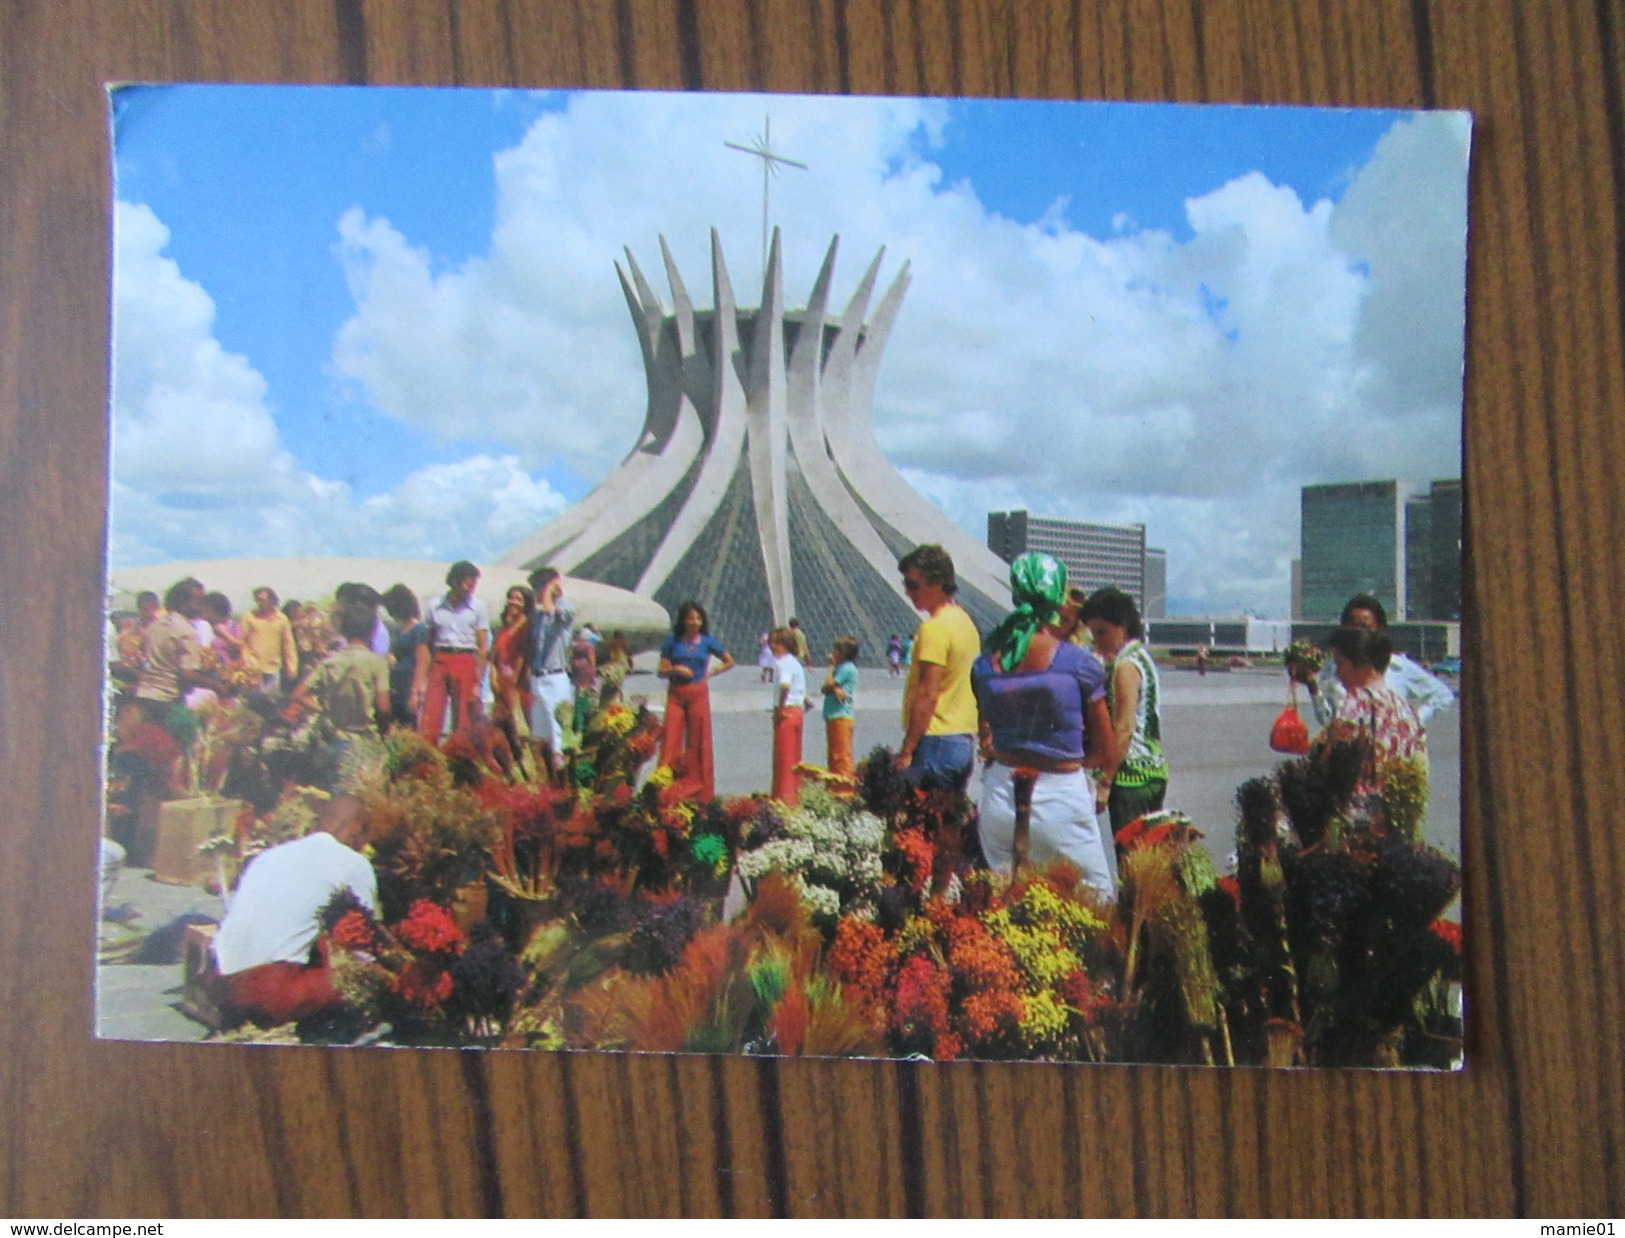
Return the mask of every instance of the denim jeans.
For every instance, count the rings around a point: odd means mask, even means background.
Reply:
[[[907,776],[912,784],[923,789],[945,788],[963,792],[968,782],[975,758],[974,737],[968,734],[925,735],[918,742]]]

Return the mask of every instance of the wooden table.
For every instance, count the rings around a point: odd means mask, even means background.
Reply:
[[[1625,494],[1625,349],[1622,345],[1625,15],[1609,0],[1240,0],[1236,2],[880,0],[286,0],[281,4],[12,0],[0,7],[0,785],[1,1211],[23,1218],[213,1214],[1521,1214],[1576,1218],[1625,1214],[1625,691]],[[1472,1063],[1461,1077],[407,1052],[354,1052],[96,1043],[89,1034],[107,419],[108,155],[103,82],[135,79],[746,89],[1464,107],[1475,111],[1465,472],[1468,492],[1464,819]]]

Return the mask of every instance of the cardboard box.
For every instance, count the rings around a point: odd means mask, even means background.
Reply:
[[[189,799],[165,801],[159,808],[157,834],[152,857],[153,877],[158,880],[178,884],[209,885],[215,878],[217,868],[213,857],[199,852],[198,848],[214,835],[230,833],[242,806],[242,801],[203,796]]]

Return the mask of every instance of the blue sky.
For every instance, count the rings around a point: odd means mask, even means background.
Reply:
[[[775,145],[811,166],[774,180],[774,222],[785,227],[787,296],[799,302],[833,233],[842,234],[837,299],[884,243],[887,279],[906,258],[915,278],[881,372],[875,417],[882,446],[918,487],[974,533],[991,505],[1147,523],[1151,543],[1169,545],[1171,601],[1186,612],[1244,608],[1280,613],[1296,534],[1296,487],[1314,480],[1458,475],[1466,122],[1458,115],[1272,108],[459,90],[197,86],[124,89],[114,95],[117,219],[114,563],[231,553],[495,553],[509,536],[583,493],[629,449],[642,417],[642,373],[613,265],[625,244],[653,279],[664,234],[699,301],[708,302],[707,228],[718,227],[742,304],[759,274],[760,171],[721,141],[750,142],[771,112]],[[1068,448],[1039,461],[1006,451],[997,428],[1014,416],[1055,432]],[[1392,449],[1373,451],[1336,433],[1357,412],[1394,431]],[[1274,445],[1268,428],[1286,418],[1332,431],[1324,447]],[[1269,460],[1214,459],[1223,443]],[[219,468],[204,448],[220,434]],[[484,509],[468,489],[499,496]]]

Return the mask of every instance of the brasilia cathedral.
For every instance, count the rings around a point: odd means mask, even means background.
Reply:
[[[896,560],[918,543],[940,543],[955,559],[960,601],[985,634],[1010,607],[1006,564],[913,490],[879,450],[870,417],[879,358],[910,280],[906,262],[868,321],[864,321],[884,250],[877,254],[842,314],[831,316],[827,303],[839,238],[833,239],[804,310],[785,310],[778,229],[774,230],[759,309],[738,309],[716,232],[712,231],[713,310],[696,310],[663,237],[659,240],[674,305],[669,315],[628,250],[626,270],[617,267],[645,360],[649,401],[643,429],[627,458],[591,493],[502,557],[501,565],[528,569],[549,564],[576,578],[598,581],[651,597],[672,613],[690,598],[707,608],[713,632],[739,661],[753,661],[760,633],[795,616],[812,638],[814,664],[823,664],[834,637],[847,632],[860,639],[862,663],[880,662],[890,633],[909,636],[920,619],[902,591]]]

